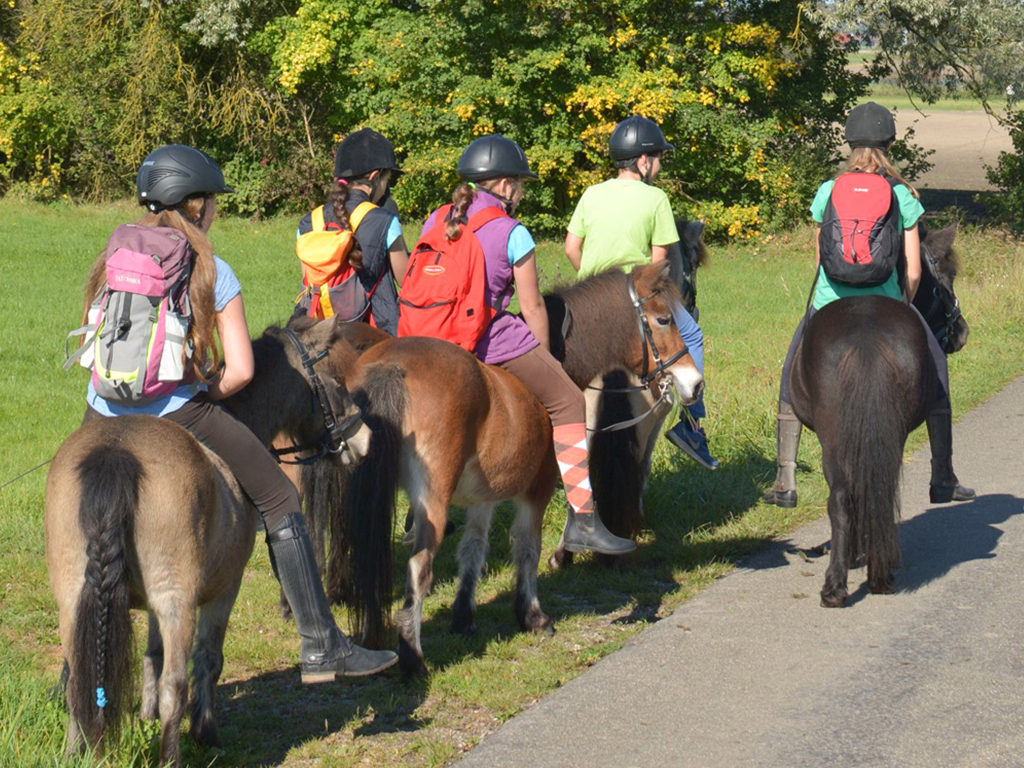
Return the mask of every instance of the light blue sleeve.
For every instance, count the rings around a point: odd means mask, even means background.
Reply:
[[[536,248],[536,243],[524,225],[518,224],[511,232],[508,239],[507,252],[509,263],[514,266],[522,259]]]
[[[236,296],[241,293],[241,284],[231,268],[225,261],[214,255],[214,259],[216,270],[216,276],[214,289],[215,311],[220,312]]]
[[[397,239],[403,235],[402,227],[397,216],[392,216],[392,218],[386,234],[386,247],[390,249]]]

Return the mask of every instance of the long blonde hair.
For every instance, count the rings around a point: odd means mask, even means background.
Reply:
[[[852,150],[845,169],[839,174],[851,172],[881,173],[890,177],[907,188],[916,199],[920,197],[918,191],[900,175],[884,150],[874,147],[857,147]]]
[[[212,246],[205,233],[196,226],[195,222],[200,221],[205,213],[208,196],[189,197],[175,208],[144,215],[137,223],[141,226],[173,228],[183,233],[191,245],[194,254],[189,287],[189,298],[191,305],[191,319],[189,335],[193,351],[192,356],[183,360],[187,371],[191,370],[200,381],[208,382],[210,373],[215,372],[220,362],[219,352],[214,341],[215,315],[214,286],[216,275]],[[85,312],[106,287],[106,251],[99,254],[90,271],[85,290]]]

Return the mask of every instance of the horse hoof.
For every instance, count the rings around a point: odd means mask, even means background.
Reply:
[[[627,566],[628,559],[628,555],[613,555],[597,554],[596,556],[599,563],[606,568],[611,569],[621,569]]]
[[[548,566],[551,571],[557,571],[564,567],[567,567],[573,564],[573,553],[563,549],[557,549],[548,560]]]
[[[873,585],[869,585],[869,591],[873,594],[878,594],[885,595],[894,593],[894,586],[890,583],[883,583],[885,584]]]
[[[453,620],[450,627],[452,633],[468,637],[475,635],[477,628],[474,621],[469,621],[468,623],[464,621]]]
[[[198,724],[193,727],[191,733],[193,740],[197,743],[205,746],[220,749],[222,745],[215,722],[211,714],[202,718]]]
[[[405,642],[400,642],[398,651],[400,675],[401,679],[406,682],[417,678],[426,676],[427,670],[422,656],[413,649],[412,646]]]
[[[848,595],[845,593],[836,593],[827,595],[822,591],[820,607],[833,608],[838,608],[843,606]]]

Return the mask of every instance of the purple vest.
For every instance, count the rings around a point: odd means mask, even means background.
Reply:
[[[479,341],[474,352],[483,363],[497,364],[516,358],[540,345],[521,316],[506,311],[515,290],[512,266],[509,262],[507,248],[509,236],[519,222],[510,217],[502,217],[487,223],[476,233],[484,253],[486,282],[485,297],[489,304],[498,308],[499,312]],[[499,200],[482,189],[477,191],[473,201],[468,208],[467,215],[471,216],[488,206],[501,206]],[[423,228],[423,234],[434,225],[437,210],[428,219]]]

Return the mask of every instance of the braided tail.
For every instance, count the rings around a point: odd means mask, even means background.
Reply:
[[[89,744],[96,748],[106,731],[116,732],[133,689],[132,664],[132,629],[129,611],[131,598],[125,559],[127,542],[131,541],[140,485],[144,472],[138,460],[125,448],[105,446],[91,451],[77,466],[80,484],[79,523],[87,543],[87,562],[82,590],[76,611],[73,643],[68,655],[70,670],[68,693],[69,708]]]

